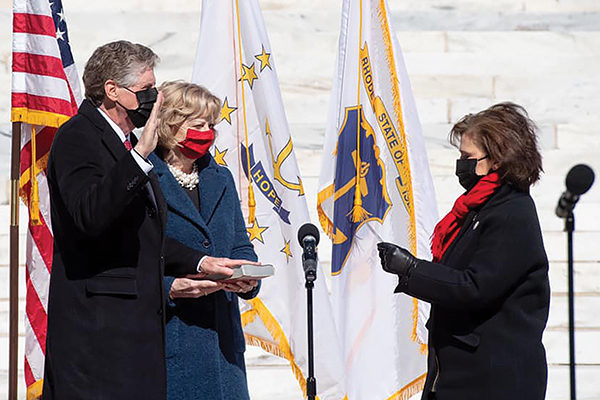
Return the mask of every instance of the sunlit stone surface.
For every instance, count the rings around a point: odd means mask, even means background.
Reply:
[[[554,216],[553,209],[564,186],[564,177],[571,166],[581,162],[588,163],[600,174],[600,0],[424,0],[420,1],[388,0],[394,27],[403,50],[425,135],[437,196],[439,214],[447,213],[460,190],[453,173],[456,151],[445,141],[451,125],[466,113],[478,111],[496,102],[512,100],[525,106],[539,126],[545,172],[541,182],[532,191],[537,204],[551,265],[550,278],[553,291],[550,318],[544,340],[547,348],[549,367],[548,400],[569,398],[565,236],[562,221]],[[341,0],[261,0],[288,117],[312,215],[316,223],[316,197],[320,161],[339,27]],[[190,78],[200,20],[200,0],[145,1],[139,0],[115,1],[63,0],[75,59],[80,72],[94,48],[106,42],[122,38],[150,45],[163,59],[157,70],[157,81]],[[596,184],[577,206],[576,263],[575,269],[578,379],[578,398],[583,399],[600,399],[597,381],[600,376],[600,323],[597,317],[600,303],[600,185]],[[8,333],[8,200],[10,105],[11,1],[0,0],[0,118],[0,253],[0,398],[7,392]],[[295,400],[301,398],[301,393],[287,362],[250,347],[247,354],[249,384],[253,399]],[[328,269],[329,247],[325,239],[320,247],[321,266]],[[21,308],[24,295],[24,272],[21,268]],[[26,213],[21,209],[23,239]],[[24,239],[21,244],[21,260],[24,261]]]

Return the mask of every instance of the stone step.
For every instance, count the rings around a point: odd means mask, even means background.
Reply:
[[[574,288],[576,294],[585,295],[600,295],[600,261],[585,262],[577,261],[574,265]],[[549,276],[552,293],[556,296],[566,294],[568,290],[567,279],[567,262],[552,262],[550,266]],[[600,323],[595,316],[589,315],[590,322],[596,323]],[[557,308],[558,304],[554,303],[554,298],[551,308]]]
[[[301,390],[290,368],[285,366],[269,367],[256,367],[248,364],[247,369],[249,390],[253,400],[261,400],[275,399],[282,400],[302,400]],[[578,365],[576,370],[577,394],[580,400],[600,400],[600,394],[597,388],[597,377],[600,373],[600,366],[595,365],[587,366]],[[569,398],[569,367],[564,365],[550,365],[548,369],[548,379],[547,400],[563,400]],[[6,398],[8,389],[8,372],[0,369],[0,397]],[[19,400],[25,400],[24,377],[21,369],[18,376],[19,385]],[[416,400],[421,397],[417,395],[410,400]]]
[[[600,355],[597,350],[598,342],[600,339],[600,329],[596,329],[586,330],[576,330],[575,335],[575,357],[576,363],[587,365],[596,365],[600,366]],[[546,349],[548,363],[560,365],[569,363],[569,353],[568,330],[557,331],[549,329],[544,332],[543,342]]]
[[[301,390],[290,367],[277,363],[277,364],[265,365],[256,365],[251,362],[247,363],[248,384],[251,397],[256,400],[278,399],[287,400],[302,400]],[[550,363],[548,370],[548,387],[546,399],[551,400],[563,400],[569,397],[569,365]],[[600,372],[600,366],[596,364],[589,365],[576,365],[578,398],[585,400],[600,400],[600,394],[597,389],[597,382],[596,378]],[[0,397],[6,397],[7,391],[8,373],[6,369],[0,369]],[[20,369],[18,378],[19,386],[19,399],[25,399],[24,390],[24,381],[22,369]],[[247,354],[253,351],[252,347],[248,347]],[[252,358],[247,356],[248,361]],[[413,398],[418,399],[419,395]]]
[[[600,321],[597,316],[600,305],[600,293],[589,293],[585,294],[581,293],[575,295],[575,327],[583,334],[590,334],[600,340]],[[547,326],[548,331],[565,333],[568,329],[568,298],[565,293],[552,292],[551,304],[549,318]],[[594,358],[600,364],[600,353],[591,351],[590,357]]]
[[[576,378],[577,398],[581,400],[600,400],[600,392],[598,389],[597,379],[600,374],[600,365],[578,365],[576,369]],[[568,365],[549,365],[548,372],[548,386],[546,400],[562,400],[569,399],[570,388],[569,383],[569,366]]]
[[[577,333],[583,335],[583,339],[591,337],[595,340],[600,339],[600,323],[596,317],[600,298],[596,297],[584,296],[575,295],[575,326]],[[566,335],[568,330],[568,323],[567,302],[566,297],[553,295],[549,319],[547,327],[547,336],[553,339],[548,344],[547,350],[549,354],[558,352],[561,355],[560,346],[556,346],[557,341],[556,336]],[[8,300],[3,297],[0,301],[0,337],[7,337],[9,333],[9,321]],[[591,345],[582,344],[584,355],[584,359],[592,359],[596,362],[600,363],[600,354],[594,351]],[[19,336],[24,338],[24,319],[25,315],[24,311],[25,301],[21,300],[19,306],[20,308],[18,325],[19,329]],[[262,361],[258,359],[256,361],[259,365]],[[327,268],[324,264],[320,267]],[[0,354],[4,351],[0,349]]]
[[[476,0],[453,0],[450,4],[445,0],[427,0],[416,3],[408,0],[388,0],[388,6],[392,12],[399,12],[422,11],[426,12],[449,11],[476,11],[489,13],[504,12],[522,12],[526,13],[539,12],[583,12],[600,11],[600,5],[594,0],[560,1],[536,0],[503,0],[491,2],[480,2]],[[132,0],[124,3],[117,0],[109,0],[102,3],[91,5],[84,0],[73,0],[70,4],[70,10],[84,10],[91,13],[108,9],[122,12],[135,11],[168,13],[198,13],[201,9],[201,3],[188,0],[174,0],[168,5],[160,3],[149,3],[142,0]],[[260,6],[264,14],[301,13],[330,13],[337,12],[341,7],[342,1],[324,2],[317,0],[261,0]],[[10,5],[10,0],[1,0],[0,5]]]

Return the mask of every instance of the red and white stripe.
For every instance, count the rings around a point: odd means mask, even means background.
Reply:
[[[24,374],[27,388],[43,379],[47,316],[48,291],[52,261],[53,239],[50,218],[50,207],[48,186],[45,171],[43,171],[37,175],[39,193],[40,219],[41,223],[37,225],[30,223],[28,227],[26,246],[26,274],[25,359]],[[27,170],[31,164],[30,146],[31,130],[31,125],[23,123],[22,150],[22,159],[21,170]],[[54,136],[55,128],[36,127],[37,133],[36,138],[40,138],[37,148],[41,150],[49,140],[48,136]],[[30,183],[24,187],[24,192],[29,194]],[[38,154],[38,159],[42,158],[44,154]]]
[[[79,79],[74,64],[64,69],[59,48],[49,0],[13,0],[13,53],[12,108],[25,109],[64,116],[72,116],[76,111],[81,98]],[[55,127],[35,126],[36,134],[36,159],[41,161],[42,168],[36,177],[39,191],[40,224],[29,223],[26,247],[26,299],[25,338],[25,365],[24,369],[26,384],[29,390],[35,384],[40,385],[43,378],[49,281],[52,262],[53,239],[50,215],[50,203],[45,164],[52,140],[56,131]],[[31,138],[32,124],[22,123],[21,169],[22,188],[23,199],[29,207],[31,182],[27,182],[31,165]]]

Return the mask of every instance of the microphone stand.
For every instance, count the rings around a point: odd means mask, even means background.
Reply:
[[[573,261],[573,234],[575,227],[573,211],[570,211],[565,220],[565,230],[567,234],[568,276],[568,296],[569,340],[569,361],[570,383],[570,400],[576,400],[575,352],[574,311],[574,285],[573,280],[574,276]]]
[[[314,350],[313,327],[313,294],[314,282],[316,279],[315,271],[310,269],[305,269],[305,285],[307,292],[307,316],[308,338],[308,376],[306,382],[306,391],[308,400],[315,400],[316,394],[316,379],[314,375]]]

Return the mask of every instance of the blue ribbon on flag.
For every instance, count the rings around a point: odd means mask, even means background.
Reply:
[[[285,223],[290,224],[289,216],[290,212],[283,207],[283,201],[276,191],[272,182],[269,178],[267,172],[263,166],[261,161],[255,162],[253,151],[253,145],[249,145],[248,151],[250,158],[250,170],[252,178],[252,181],[262,194],[274,205],[273,210]],[[241,148],[241,156],[243,169],[246,176],[248,179],[248,162],[246,148],[242,143]]]

